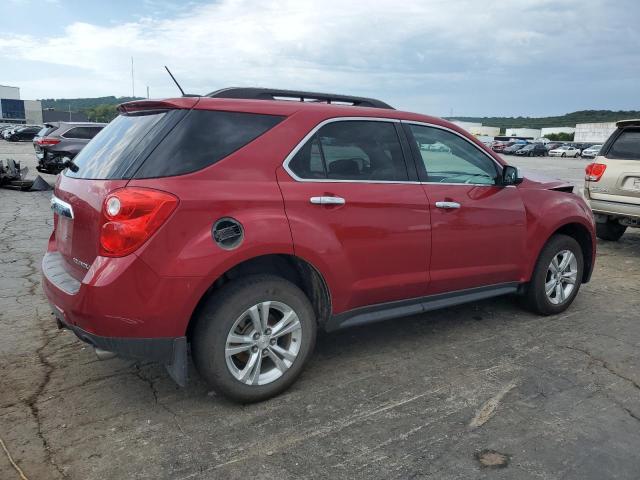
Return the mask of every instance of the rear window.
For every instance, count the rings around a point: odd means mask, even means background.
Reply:
[[[118,116],[93,138],[80,152],[73,161],[78,168],[76,173],[67,168],[65,175],[69,177],[87,179],[107,179],[122,178],[128,169],[149,144],[153,137],[150,133],[155,126],[159,127],[167,112],[163,111],[155,111],[150,113],[146,112],[139,114]]]
[[[39,131],[36,136],[43,137],[54,131],[57,127],[48,125],[39,130]]]
[[[617,137],[609,149],[606,156],[607,158],[618,159],[631,159],[640,160],[640,129],[624,129]]]
[[[248,113],[215,111],[192,110],[186,116],[158,145],[136,173],[135,178],[147,178],[173,176],[193,172],[214,164],[252,141],[282,121],[284,117],[278,116]]]

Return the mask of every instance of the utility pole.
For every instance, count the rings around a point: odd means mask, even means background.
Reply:
[[[71,121],[71,104],[68,104],[69,121],[70,123]]]
[[[147,99],[151,98],[149,96],[149,86],[146,87],[147,93]]]
[[[132,91],[132,97],[135,97],[135,93],[134,74],[134,64],[133,55],[131,58],[131,73]]]

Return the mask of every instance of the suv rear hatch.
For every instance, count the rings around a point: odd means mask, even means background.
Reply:
[[[595,158],[595,163],[606,165],[605,169],[599,180],[586,182],[590,197],[595,200],[602,200],[629,204],[640,205],[640,120],[618,122],[618,128],[610,137],[602,148],[599,156]]]
[[[121,114],[92,139],[73,160],[74,168],[65,170],[60,176],[53,195],[64,203],[55,216],[55,238],[56,246],[63,259],[63,266],[76,280],[83,280],[87,270],[105,246],[106,228],[113,239],[118,244],[119,227],[127,227],[122,222],[134,219],[116,220],[112,219],[107,222],[103,209],[106,201],[111,202],[113,191],[127,186],[130,179],[172,177],[194,172],[213,164],[246,145],[282,121],[286,117],[275,115],[204,109],[193,109],[201,99],[189,97],[164,101],[142,101],[123,104],[119,108]],[[147,195],[166,197],[172,192],[161,192],[147,188],[144,192],[131,193],[135,188],[129,187],[116,197],[138,198]],[[109,251],[111,256],[123,256],[134,250],[121,248],[118,255]],[[135,212],[151,208],[147,204],[136,204]]]
[[[78,280],[82,279],[100,251],[100,229],[102,222],[102,210],[105,199],[114,190],[125,187],[137,167],[168,131],[187,112],[170,103],[158,102],[138,102],[127,109],[94,137],[73,161],[76,168],[67,170],[60,175],[53,195],[70,206],[69,213],[64,209],[54,210],[55,240],[56,248],[63,258],[67,272]],[[198,99],[188,99],[184,107],[191,108]]]

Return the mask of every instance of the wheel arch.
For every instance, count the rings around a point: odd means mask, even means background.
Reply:
[[[585,283],[589,282],[594,265],[595,255],[594,243],[592,235],[588,228],[580,223],[574,222],[565,224],[556,229],[549,237],[542,247],[554,236],[560,234],[566,235],[576,240],[582,249],[584,269],[583,270],[582,282]]]
[[[324,277],[316,267],[306,260],[298,256],[290,254],[266,254],[244,260],[230,268],[213,280],[199,300],[189,320],[186,330],[187,338],[191,338],[196,321],[203,306],[208,299],[228,283],[248,275],[263,274],[275,275],[285,279],[297,285],[308,297],[314,309],[318,326],[324,326],[330,317],[332,312],[330,291]]]

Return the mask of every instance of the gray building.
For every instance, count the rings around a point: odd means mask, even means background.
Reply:
[[[74,112],[55,110],[52,108],[42,110],[43,120],[44,123],[61,121],[68,122],[88,122],[90,121],[86,114],[82,112]]]
[[[36,100],[20,100],[20,94],[19,87],[5,86],[0,84],[0,124],[4,123],[15,124],[42,124],[43,120],[41,102]]]

